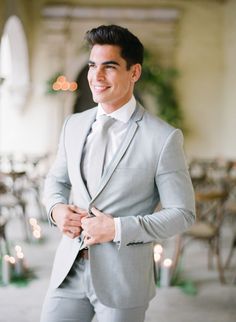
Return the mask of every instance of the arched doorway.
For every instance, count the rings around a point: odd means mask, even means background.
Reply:
[[[87,77],[88,70],[88,66],[86,65],[82,70],[78,76],[77,80],[76,81],[78,85],[78,94],[77,98],[75,102],[74,109],[74,113],[81,112],[96,106],[96,103],[94,103],[90,89],[88,84]]]
[[[25,108],[30,88],[29,73],[29,68],[28,49],[27,42],[23,26],[20,20],[17,16],[10,16],[5,24],[2,36],[0,40],[0,78],[1,82],[0,93],[0,152],[9,153],[13,153],[18,149],[20,149],[19,144],[16,144],[17,134],[20,129],[20,122],[21,111]]]
[[[23,26],[20,20],[17,16],[11,16],[7,21],[4,28],[3,34],[1,38],[0,49],[0,76],[2,84],[1,93],[1,105],[5,108],[13,107],[18,109],[22,109],[25,105],[26,100],[29,89],[29,72],[28,49],[26,37],[24,31]]]

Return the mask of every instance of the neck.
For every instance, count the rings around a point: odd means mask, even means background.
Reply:
[[[127,100],[122,102],[123,103],[118,104],[120,103],[114,104],[107,104],[105,103],[106,104],[100,103],[100,104],[105,112],[108,114],[109,114],[119,109],[123,106],[129,102],[132,96],[130,96]]]

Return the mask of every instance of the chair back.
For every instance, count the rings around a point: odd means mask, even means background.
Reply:
[[[205,222],[209,224],[213,227],[219,229],[222,223],[224,216],[224,211],[225,203],[228,197],[228,192],[226,191],[207,191],[209,192],[203,191],[205,192],[196,192],[195,196],[196,204],[196,221],[199,222]]]

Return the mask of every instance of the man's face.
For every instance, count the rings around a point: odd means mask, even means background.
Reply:
[[[120,49],[118,46],[108,45],[94,45],[90,53],[88,77],[89,85],[93,96],[93,100],[98,103],[101,103],[104,109],[109,113],[116,110],[129,101],[133,92],[134,84],[140,76],[141,72],[141,67],[138,63],[132,66],[127,71],[126,62],[120,55]]]

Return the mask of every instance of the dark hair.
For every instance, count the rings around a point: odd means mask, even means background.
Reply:
[[[128,70],[131,66],[138,63],[142,65],[143,61],[143,53],[144,49],[142,44],[138,38],[127,29],[117,25],[102,25],[92,29],[86,32],[85,38],[89,46],[92,47],[97,44],[100,45],[112,45],[120,47],[121,51],[121,57],[126,61]]]

